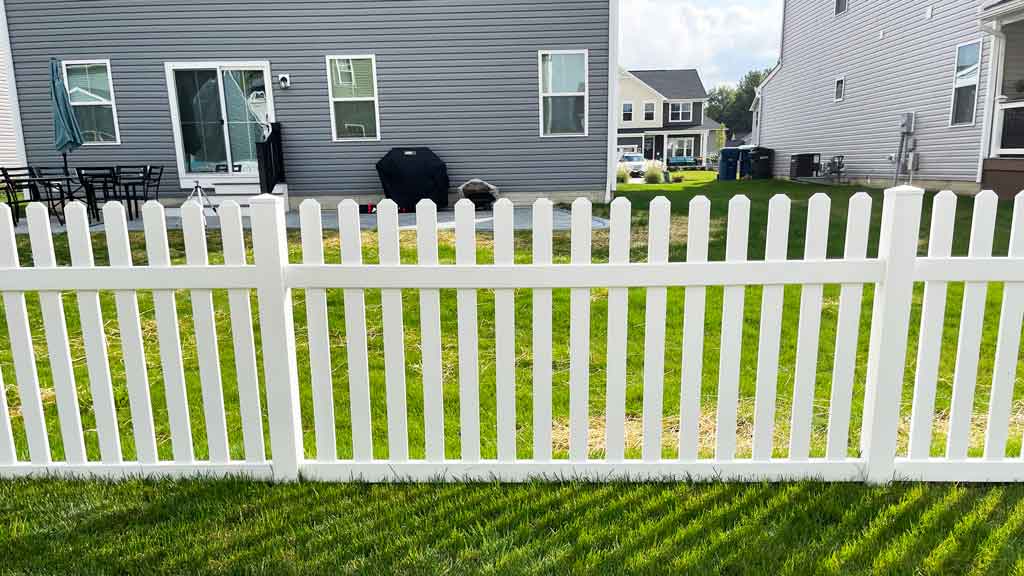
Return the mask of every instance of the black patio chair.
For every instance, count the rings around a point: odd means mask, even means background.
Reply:
[[[161,182],[164,169],[164,166],[160,165],[150,165],[148,168],[148,175],[143,190],[143,195],[144,201],[149,201],[151,193],[153,199],[158,201]]]
[[[5,192],[5,201],[11,207],[13,223],[17,225],[20,220],[21,207],[39,199],[40,195],[36,183],[30,180],[32,176],[31,170],[27,167],[1,167],[0,173],[2,173]]]
[[[139,198],[145,194],[145,189],[149,176],[149,166],[117,166],[117,187],[121,195],[125,200],[128,218],[132,219],[139,214]]]
[[[121,200],[116,185],[116,173],[114,167],[92,167],[84,168],[80,167],[76,169],[79,182],[85,191],[87,196],[92,199],[90,206],[96,219],[100,218],[99,203],[108,201]]]

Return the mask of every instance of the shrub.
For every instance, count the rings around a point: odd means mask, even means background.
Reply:
[[[650,169],[646,172],[645,177],[645,183],[650,184],[659,184],[663,182],[663,174],[661,170]]]
[[[616,175],[616,179],[618,183],[624,183],[628,182],[629,178],[629,174],[625,167],[620,166],[617,171]]]
[[[671,175],[671,181],[674,183],[680,183],[686,180],[685,173],[680,171],[681,172],[676,172]]]

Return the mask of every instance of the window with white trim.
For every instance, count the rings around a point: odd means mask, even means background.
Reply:
[[[567,51],[539,51],[538,56],[540,71],[541,136],[585,136],[588,131],[588,50],[569,50]]]
[[[120,144],[120,139],[115,100],[110,71],[110,62],[106,60],[94,61],[63,61],[63,68],[69,100],[79,125],[85,145],[111,145]]]
[[[834,93],[834,102],[840,102],[845,99],[845,77],[841,77],[836,79],[835,78]]]
[[[654,121],[656,118],[656,102],[644,102],[644,121]]]
[[[980,41],[957,46],[951,116],[951,126],[966,125],[973,125],[975,121],[981,58],[981,45]]]
[[[848,0],[835,0],[835,15],[840,15],[846,12],[848,8]]]
[[[688,103],[675,102],[670,104],[670,122],[692,122],[692,103]]]
[[[365,140],[380,140],[379,119],[379,103],[374,54],[361,56],[328,56],[326,60],[331,110],[332,135],[335,141]]]
[[[624,102],[622,106],[622,122],[633,122],[633,102]]]

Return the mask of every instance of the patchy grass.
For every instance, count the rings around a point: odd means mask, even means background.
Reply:
[[[277,486],[243,481],[120,482],[0,481],[0,546],[5,574],[741,574],[933,574],[1024,575],[1024,486],[896,485],[874,489],[856,484],[568,484],[382,485],[303,483]]]

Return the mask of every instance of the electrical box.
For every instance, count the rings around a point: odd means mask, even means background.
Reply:
[[[901,114],[900,121],[900,126],[901,134],[911,134],[915,132],[916,114],[913,112]]]

